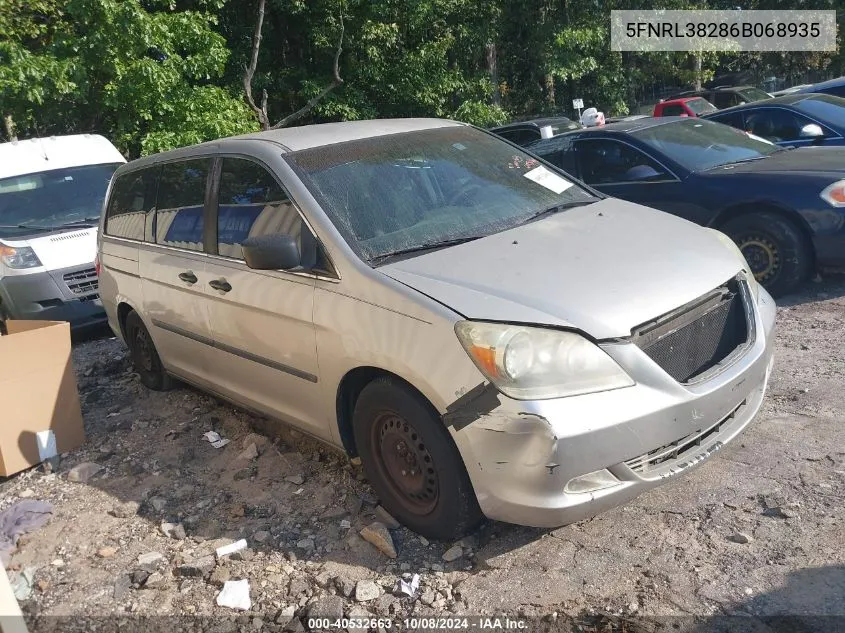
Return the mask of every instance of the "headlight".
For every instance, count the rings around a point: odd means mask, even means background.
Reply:
[[[583,337],[573,333],[548,329],[502,324],[462,321],[454,326],[458,338],[480,371],[505,395],[522,400],[556,398],[632,386],[634,382],[606,352]]]
[[[42,266],[41,262],[31,247],[12,247],[0,244],[0,260],[8,267],[14,269],[22,269]]]
[[[820,194],[820,197],[832,207],[845,207],[845,180],[839,180],[826,187]]]

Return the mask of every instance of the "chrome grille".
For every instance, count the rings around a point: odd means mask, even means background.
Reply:
[[[749,325],[742,292],[736,279],[728,283],[689,305],[634,330],[632,341],[665,371],[677,381],[683,383],[688,382],[707,371],[725,359],[749,339]]]
[[[98,298],[98,280],[95,268],[90,268],[63,274],[63,280],[72,294],[84,301],[89,301]]]

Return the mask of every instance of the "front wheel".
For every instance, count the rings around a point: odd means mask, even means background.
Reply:
[[[386,377],[376,379],[363,389],[356,403],[353,421],[355,441],[367,476],[385,508],[407,527],[428,538],[443,540],[458,538],[476,527],[483,518],[461,457],[446,428],[427,402],[417,393],[397,380]]]
[[[812,254],[811,249],[802,233],[793,223],[777,214],[768,212],[761,212],[739,216],[727,222],[720,228],[737,243],[757,281],[763,285],[772,296],[779,297],[794,291],[809,276],[812,265]]]
[[[136,312],[132,311],[126,316],[125,329],[126,341],[134,368],[142,383],[151,390],[164,391],[172,387],[172,380],[164,369],[157,351],[150,335],[142,320]]]

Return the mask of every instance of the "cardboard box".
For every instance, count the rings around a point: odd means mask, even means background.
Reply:
[[[79,398],[75,376],[71,362],[70,326],[67,322],[8,320],[6,324],[8,334],[0,337],[0,475],[9,476],[81,445],[85,438]]]

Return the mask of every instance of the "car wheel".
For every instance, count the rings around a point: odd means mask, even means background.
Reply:
[[[355,405],[353,427],[356,444],[367,477],[387,511],[412,530],[428,538],[443,540],[458,538],[475,528],[483,517],[459,452],[443,422],[421,396],[398,380],[384,377],[373,381],[362,390]]]
[[[727,222],[721,227],[738,245],[756,279],[775,297],[782,296],[795,290],[809,275],[812,264],[812,256],[811,249],[802,233],[792,222],[775,213],[761,212],[738,216]]]
[[[163,368],[160,358],[147,329],[138,314],[133,311],[126,316],[125,329],[126,340],[134,368],[142,383],[150,389],[158,391],[168,390],[172,385],[172,379]]]

